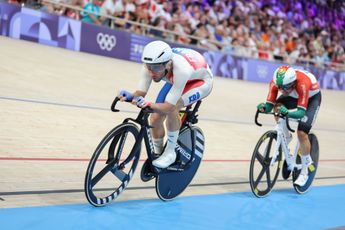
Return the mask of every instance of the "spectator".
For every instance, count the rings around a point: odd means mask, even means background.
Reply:
[[[302,1],[298,0],[287,1],[265,0],[227,0],[223,1],[207,0],[190,0],[176,1],[154,0],[105,0],[101,12],[105,14],[122,18],[125,20],[116,20],[116,26],[143,34],[147,34],[187,44],[191,44],[210,49],[221,49],[226,50],[234,44],[240,44],[245,47],[248,52],[244,52],[243,55],[253,55],[252,49],[261,58],[268,59],[272,58],[301,62],[302,59],[311,58],[319,63],[330,61],[337,63],[343,61],[345,45],[345,1],[323,0]],[[102,1],[90,0],[56,0],[79,7],[90,7],[92,13],[82,13],[83,21],[99,24],[106,18],[100,18],[96,5],[101,5]],[[65,9],[58,4],[45,3],[41,10],[56,14],[62,14],[75,19],[80,19],[75,10]],[[126,23],[128,19],[145,24],[172,31],[179,35],[152,29],[148,30],[143,27]],[[15,4],[27,3],[32,0],[22,1],[8,0]],[[200,36],[200,39],[190,39],[188,35]],[[109,19],[104,23],[109,26]]]
[[[100,19],[100,14],[101,10],[99,6],[98,5],[98,0],[92,0],[92,1],[84,6],[84,10],[81,14],[82,18],[82,21],[99,25],[103,24],[102,23],[102,21]]]
[[[165,38],[165,35],[163,29],[165,29],[165,22],[163,18],[164,17],[158,16],[160,17],[156,17],[156,18],[152,24],[152,26],[155,26],[153,27],[161,29],[163,30],[151,29],[149,30],[149,34],[155,37],[157,37],[163,39]]]
[[[77,19],[75,20],[80,20],[80,16],[79,11],[71,8],[67,8],[65,12],[65,15],[70,18]],[[72,0],[68,3],[71,5],[75,7],[78,7],[79,9],[83,9],[84,5],[84,1],[82,0]]]

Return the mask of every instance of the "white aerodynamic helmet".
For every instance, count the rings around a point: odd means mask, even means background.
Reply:
[[[154,64],[165,63],[172,59],[173,53],[171,47],[166,43],[162,41],[154,41],[149,43],[144,47],[144,48],[141,59],[143,63],[150,64]]]
[[[279,69],[278,67],[274,73],[273,80],[275,84],[278,88],[287,89],[288,89],[295,83],[296,79],[296,72],[292,67],[288,66],[280,66]]]

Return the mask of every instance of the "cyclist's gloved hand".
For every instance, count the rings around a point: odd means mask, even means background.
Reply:
[[[127,101],[129,102],[133,100],[133,94],[125,90],[121,90],[118,95],[118,97],[119,97],[121,101]]]
[[[261,103],[257,105],[257,109],[261,112],[266,112],[266,103]]]
[[[289,110],[283,105],[281,105],[278,110],[279,113],[283,115],[288,115],[289,114]]]
[[[136,105],[141,108],[149,107],[153,104],[150,102],[145,101],[144,97],[140,96],[139,97],[135,97],[133,100],[133,103],[134,101]]]
[[[271,112],[273,108],[273,104],[267,102],[265,103],[261,103],[257,105],[257,109],[261,112],[263,112],[267,113]]]

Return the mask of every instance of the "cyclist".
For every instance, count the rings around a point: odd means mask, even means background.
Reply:
[[[142,69],[141,78],[138,89],[133,93],[123,90],[120,91],[119,96],[121,100],[131,101],[138,106],[142,108],[149,106],[155,112],[150,117],[150,123],[153,127],[152,132],[153,141],[155,152],[162,155],[151,163],[155,166],[161,168],[166,168],[176,161],[176,156],[175,149],[181,124],[179,116],[180,109],[206,97],[210,94],[213,84],[213,75],[203,56],[199,53],[191,49],[183,48],[172,48],[166,43],[162,41],[152,41],[144,47],[141,60],[144,64]],[[155,103],[146,101],[144,98],[152,82],[159,82],[162,80],[166,82],[160,91],[158,95]],[[165,133],[165,129],[163,123],[166,119],[167,139],[167,146],[162,154]]]
[[[308,180],[309,170],[308,171],[309,166],[313,164],[310,154],[311,146],[308,135],[316,119],[321,102],[321,93],[319,85],[314,75],[307,71],[295,69],[289,66],[281,66],[274,72],[274,76],[269,85],[269,92],[265,103],[261,103],[256,107],[262,112],[269,112],[274,108],[280,113],[296,119],[301,119],[299,123],[297,133],[300,144],[300,148],[302,164],[302,169],[300,175],[294,183],[300,186],[304,186]],[[291,140],[292,137],[285,126],[285,135],[288,144]],[[286,180],[289,176],[291,171],[287,171],[285,175],[283,169],[283,176]],[[278,90],[282,94],[277,100]],[[289,111],[292,109],[297,109],[293,111]],[[311,170],[314,167],[310,167]]]

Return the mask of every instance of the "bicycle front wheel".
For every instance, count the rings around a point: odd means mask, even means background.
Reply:
[[[253,153],[250,165],[250,170],[249,177],[251,189],[253,193],[256,197],[264,197],[268,195],[276,182],[277,178],[279,174],[279,170],[281,166],[282,152],[280,147],[279,152],[274,164],[271,166],[270,164],[275,151],[276,142],[277,138],[277,132],[272,130],[262,135],[262,136],[257,143]]]
[[[86,173],[84,187],[86,197],[89,203],[95,206],[103,206],[111,202],[121,194],[127,186],[133,175],[138,163],[140,155],[140,144],[135,145],[139,132],[137,126],[131,123],[123,123],[112,130],[105,136],[96,149],[89,163]]]

